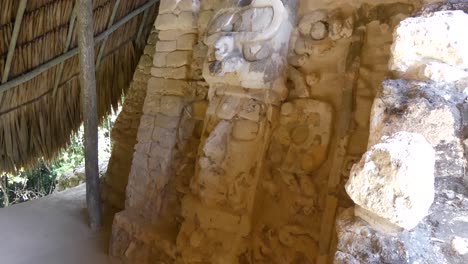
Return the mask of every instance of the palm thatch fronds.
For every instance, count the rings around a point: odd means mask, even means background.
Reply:
[[[82,122],[79,80],[78,82],[79,66],[78,56],[76,55],[63,62],[63,74],[61,74],[60,65],[55,65],[34,78],[6,91],[0,92],[0,171],[8,172],[34,165],[39,158],[53,159],[57,152],[68,145],[71,135],[78,129]],[[9,71],[8,81],[31,71],[66,52],[67,48],[67,37],[76,0],[28,0]],[[143,14],[134,17],[109,36],[97,72],[98,113],[101,119],[118,106],[119,101],[129,85],[146,39],[157,12],[157,4],[149,9],[149,18],[143,22]],[[0,79],[4,74],[7,58],[20,0],[0,0]],[[112,13],[117,0],[94,0],[95,36],[106,31]],[[121,0],[113,21],[118,21],[142,5],[146,4],[149,0]],[[74,33],[68,49],[77,47],[77,38]],[[137,34],[143,25],[143,34],[137,40]],[[97,55],[102,43],[95,46]],[[56,80],[60,84],[54,92]]]

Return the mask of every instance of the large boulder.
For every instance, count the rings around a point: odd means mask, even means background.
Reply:
[[[346,190],[350,197],[357,205],[356,214],[367,221],[377,229],[383,230],[390,226],[400,227],[408,230],[412,229],[427,215],[434,198],[434,175],[435,153],[432,147],[421,134],[399,132],[389,137],[383,137],[381,142],[371,147],[364,155],[360,162],[354,165],[351,171],[350,178],[346,186]]]
[[[398,72],[406,78],[421,80],[429,79],[436,81],[458,81],[456,80],[467,78],[468,74],[465,70],[468,70],[468,37],[466,33],[466,27],[468,24],[468,15],[461,11],[458,10],[454,11],[442,11],[426,14],[420,17],[414,17],[403,20],[397,28],[394,34],[394,43],[392,47],[392,57],[390,63],[390,69]]]
[[[423,82],[400,80],[387,80],[382,85],[381,90],[374,101],[370,123],[369,147],[378,143],[383,136],[389,136],[397,132],[402,131],[417,133],[423,135],[436,151],[436,177],[447,177],[451,176],[461,178],[465,170],[464,148],[459,137],[462,126],[462,119],[459,107],[464,103],[464,97],[454,86]]]

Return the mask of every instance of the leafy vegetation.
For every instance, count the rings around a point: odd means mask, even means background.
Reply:
[[[47,162],[44,160],[39,160],[38,164],[35,168],[28,170],[21,169],[17,174],[0,174],[0,208],[46,196],[54,192],[58,180],[63,174],[72,173],[78,167],[83,166],[84,162],[83,137],[83,127],[72,138],[69,146],[52,162]],[[110,138],[110,131],[118,114],[113,114],[109,119],[104,122],[99,131],[99,159],[107,162],[110,156],[111,145]]]

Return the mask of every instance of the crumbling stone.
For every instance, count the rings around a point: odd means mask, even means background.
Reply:
[[[461,127],[461,121],[460,112],[457,106],[464,99],[454,86],[402,80],[387,80],[382,85],[382,90],[374,101],[371,117],[370,128],[369,146],[376,145],[383,136],[388,136],[399,131],[404,131],[418,133],[424,136],[436,151],[436,177],[446,177],[451,176],[462,177],[464,169],[466,165],[463,148],[459,135]]]
[[[353,166],[350,178],[346,186],[347,193],[359,207],[355,211],[356,215],[364,219],[377,229],[385,229],[385,223],[379,220],[385,220],[394,225],[409,230],[414,228],[428,213],[429,208],[434,200],[434,174],[435,152],[431,146],[422,135],[404,132],[399,132],[389,137],[383,137],[379,143],[372,146],[364,155],[360,162]]]
[[[459,79],[468,77],[465,70],[468,70],[468,51],[466,47],[468,44],[468,38],[464,37],[468,20],[468,16],[463,11],[442,11],[426,14],[419,17],[409,18],[401,22],[395,32],[395,39],[392,49],[392,58],[390,62],[390,68],[398,72],[407,78],[421,80],[421,77],[436,81],[455,81]]]

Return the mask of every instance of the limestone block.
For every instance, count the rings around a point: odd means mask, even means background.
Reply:
[[[175,131],[175,130],[163,128],[161,127],[155,127],[152,134],[152,138],[153,140],[158,142],[159,146],[163,148],[170,149],[174,147],[176,142]]]
[[[175,9],[176,8],[179,1],[175,0],[161,0],[160,2],[159,9],[159,13],[162,14],[168,13],[172,13]]]
[[[153,128],[149,128],[145,129],[139,129],[137,133],[137,138],[138,142],[143,143],[147,143],[151,142],[151,139]]]
[[[184,102],[184,98],[177,96],[162,96],[160,102],[160,113],[164,114],[164,115],[176,117],[181,115],[182,110],[185,104]]]
[[[197,20],[194,13],[190,11],[184,11],[177,15],[175,14],[160,14],[156,20],[155,25],[158,30],[182,30],[197,29]]]
[[[177,117],[173,117],[158,113],[155,118],[155,126],[164,128],[169,129],[176,129],[179,124],[179,118]]]
[[[168,54],[167,52],[157,52],[154,54],[153,61],[153,65],[156,67],[166,67],[167,64],[166,59],[166,58]]]
[[[197,35],[195,34],[184,34],[186,35],[181,35],[181,36],[177,38],[177,50],[193,50],[197,40]]]
[[[144,115],[149,115],[154,116],[159,113],[160,109],[160,96],[154,93],[148,93],[147,98],[146,96],[145,101],[143,107],[143,112],[146,114]]]
[[[151,70],[151,75],[155,77],[170,79],[187,79],[188,77],[189,71],[188,67],[184,66],[183,67],[175,68],[157,68],[153,67]]]
[[[198,9],[199,4],[198,1],[188,0],[162,0],[160,3],[159,9],[159,13],[162,14],[173,13],[177,14],[183,11],[191,11],[195,9]]]
[[[152,116],[148,115],[144,115],[141,117],[139,129],[144,130],[151,130],[155,125],[155,118]]]
[[[466,25],[468,25],[468,15],[461,11],[441,11],[424,15],[420,17],[408,18],[402,21],[394,33],[394,43],[392,47],[392,57],[390,63],[390,68],[401,73],[406,73],[416,71],[422,66],[432,62],[444,63],[460,70],[467,70],[468,68],[468,37],[466,37]]]
[[[167,41],[170,40],[177,40],[180,36],[188,34],[195,34],[197,33],[197,29],[184,29],[182,30],[164,30],[160,31],[158,36],[160,41],[161,40]]]
[[[404,132],[399,132],[389,137],[383,137],[379,143],[371,147],[364,155],[360,162],[354,165],[351,171],[350,178],[346,186],[346,191],[356,204],[364,210],[355,210],[356,215],[367,221],[377,229],[385,230],[385,223],[379,220],[385,220],[392,224],[407,230],[413,229],[424,217],[428,215],[428,211],[434,199],[434,175],[435,151],[423,136],[419,134]],[[373,217],[377,215],[380,219]]]
[[[194,11],[199,9],[199,5],[200,5],[198,0],[179,0],[177,8],[182,11]]]
[[[176,50],[177,48],[177,43],[174,39],[173,41],[158,41],[156,44],[156,51],[159,52],[171,52]]]
[[[185,96],[190,93],[190,83],[186,81],[180,80],[174,80],[170,79],[158,78],[151,77],[148,82],[148,94],[166,95]]]
[[[169,53],[166,58],[166,61],[167,67],[171,67],[175,68],[190,64],[191,62],[191,52],[189,51],[176,51]]]
[[[461,122],[460,112],[456,105],[463,102],[463,98],[454,87],[447,85],[439,85],[432,83],[427,83],[399,80],[387,80],[382,85],[382,89],[373,104],[370,123],[370,127],[369,146],[377,144],[382,136],[389,136],[396,132],[403,131],[417,133],[423,135],[433,147],[436,151],[436,177],[462,177],[466,166],[465,161],[462,144],[458,136],[460,132]]]

